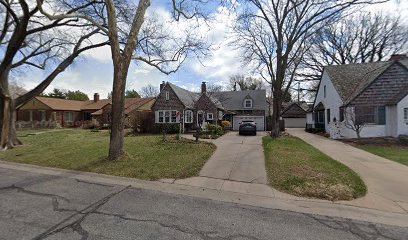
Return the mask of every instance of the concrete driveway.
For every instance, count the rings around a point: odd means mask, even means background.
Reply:
[[[368,191],[366,196],[352,201],[344,201],[341,203],[356,206],[374,208],[394,212],[408,213],[408,167],[403,165],[356,148],[350,145],[313,134],[305,132],[304,129],[287,129],[287,132],[294,136],[298,137],[321,151],[327,155],[351,168],[361,177],[367,186]]]
[[[236,132],[229,132],[220,138],[214,141],[214,143],[217,147],[217,149],[213,155],[205,165],[198,176],[204,177],[249,183],[267,184],[267,180],[262,142],[262,137],[265,136],[265,132],[260,132],[255,136],[241,136]]]

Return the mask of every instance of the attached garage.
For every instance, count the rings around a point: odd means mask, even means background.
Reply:
[[[253,121],[256,123],[257,127],[257,131],[265,131],[265,117],[263,116],[234,116],[233,119],[233,130],[239,130],[240,123],[243,121]]]

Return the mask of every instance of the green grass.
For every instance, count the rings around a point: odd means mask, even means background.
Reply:
[[[365,184],[357,174],[347,167],[324,154],[315,148],[296,137],[283,136],[277,139],[273,139],[269,137],[263,137],[263,143],[265,151],[266,168],[270,184],[273,187],[284,192],[303,197],[317,198],[331,200],[349,200],[360,197],[365,195],[367,190]]]
[[[352,145],[371,153],[397,162],[408,166],[408,148],[387,147],[387,146],[366,145],[365,145],[355,144],[357,145]]]
[[[25,145],[9,150],[0,153],[1,160],[67,169],[85,171],[150,180],[156,180],[162,178],[185,178],[198,175],[201,168],[214,152],[216,147],[212,144],[203,142],[197,143],[186,140],[174,141],[163,143],[161,136],[154,135],[148,136],[125,137],[125,144],[127,155],[124,159],[116,161],[107,161],[106,157],[108,153],[109,135],[107,131],[93,132],[89,130],[68,129],[56,132],[49,132],[44,134],[24,137],[19,138]]]

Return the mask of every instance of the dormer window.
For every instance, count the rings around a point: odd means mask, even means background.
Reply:
[[[253,104],[252,99],[245,99],[244,102],[244,108],[252,108],[253,106]]]
[[[167,90],[165,93],[166,101],[170,100],[169,99],[169,92]]]

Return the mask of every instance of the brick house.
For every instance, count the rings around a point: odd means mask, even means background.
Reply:
[[[110,113],[112,105],[110,99],[100,99],[98,94],[96,93],[93,100],[83,101],[78,101],[54,98],[42,97],[36,97],[24,105],[17,109],[17,127],[24,128],[49,127],[85,127],[91,124],[102,126],[110,123]],[[129,117],[137,111],[150,111],[151,106],[154,102],[154,98],[142,98],[138,99],[128,98],[125,103],[125,111],[126,117]]]
[[[309,113],[307,119],[308,126],[324,129],[333,138],[354,138],[357,136],[355,131],[349,128],[356,123],[363,126],[360,135],[362,137],[380,137],[389,136],[396,137],[400,135],[408,135],[408,57],[404,55],[393,55],[389,61],[357,64],[351,64],[325,67],[319,86],[313,108],[313,112]]]
[[[267,107],[266,100],[266,90],[227,91],[212,93],[207,91],[206,82],[201,83],[201,93],[194,93],[168,82],[163,82],[160,86],[160,93],[152,107],[155,117],[155,124],[175,123],[180,124],[187,130],[195,128],[197,126],[204,126],[209,123],[215,124],[219,124],[221,120],[229,120],[232,124],[233,130],[238,130],[239,124],[242,120],[254,120],[258,125],[258,129],[261,131],[265,130],[265,115]]]

